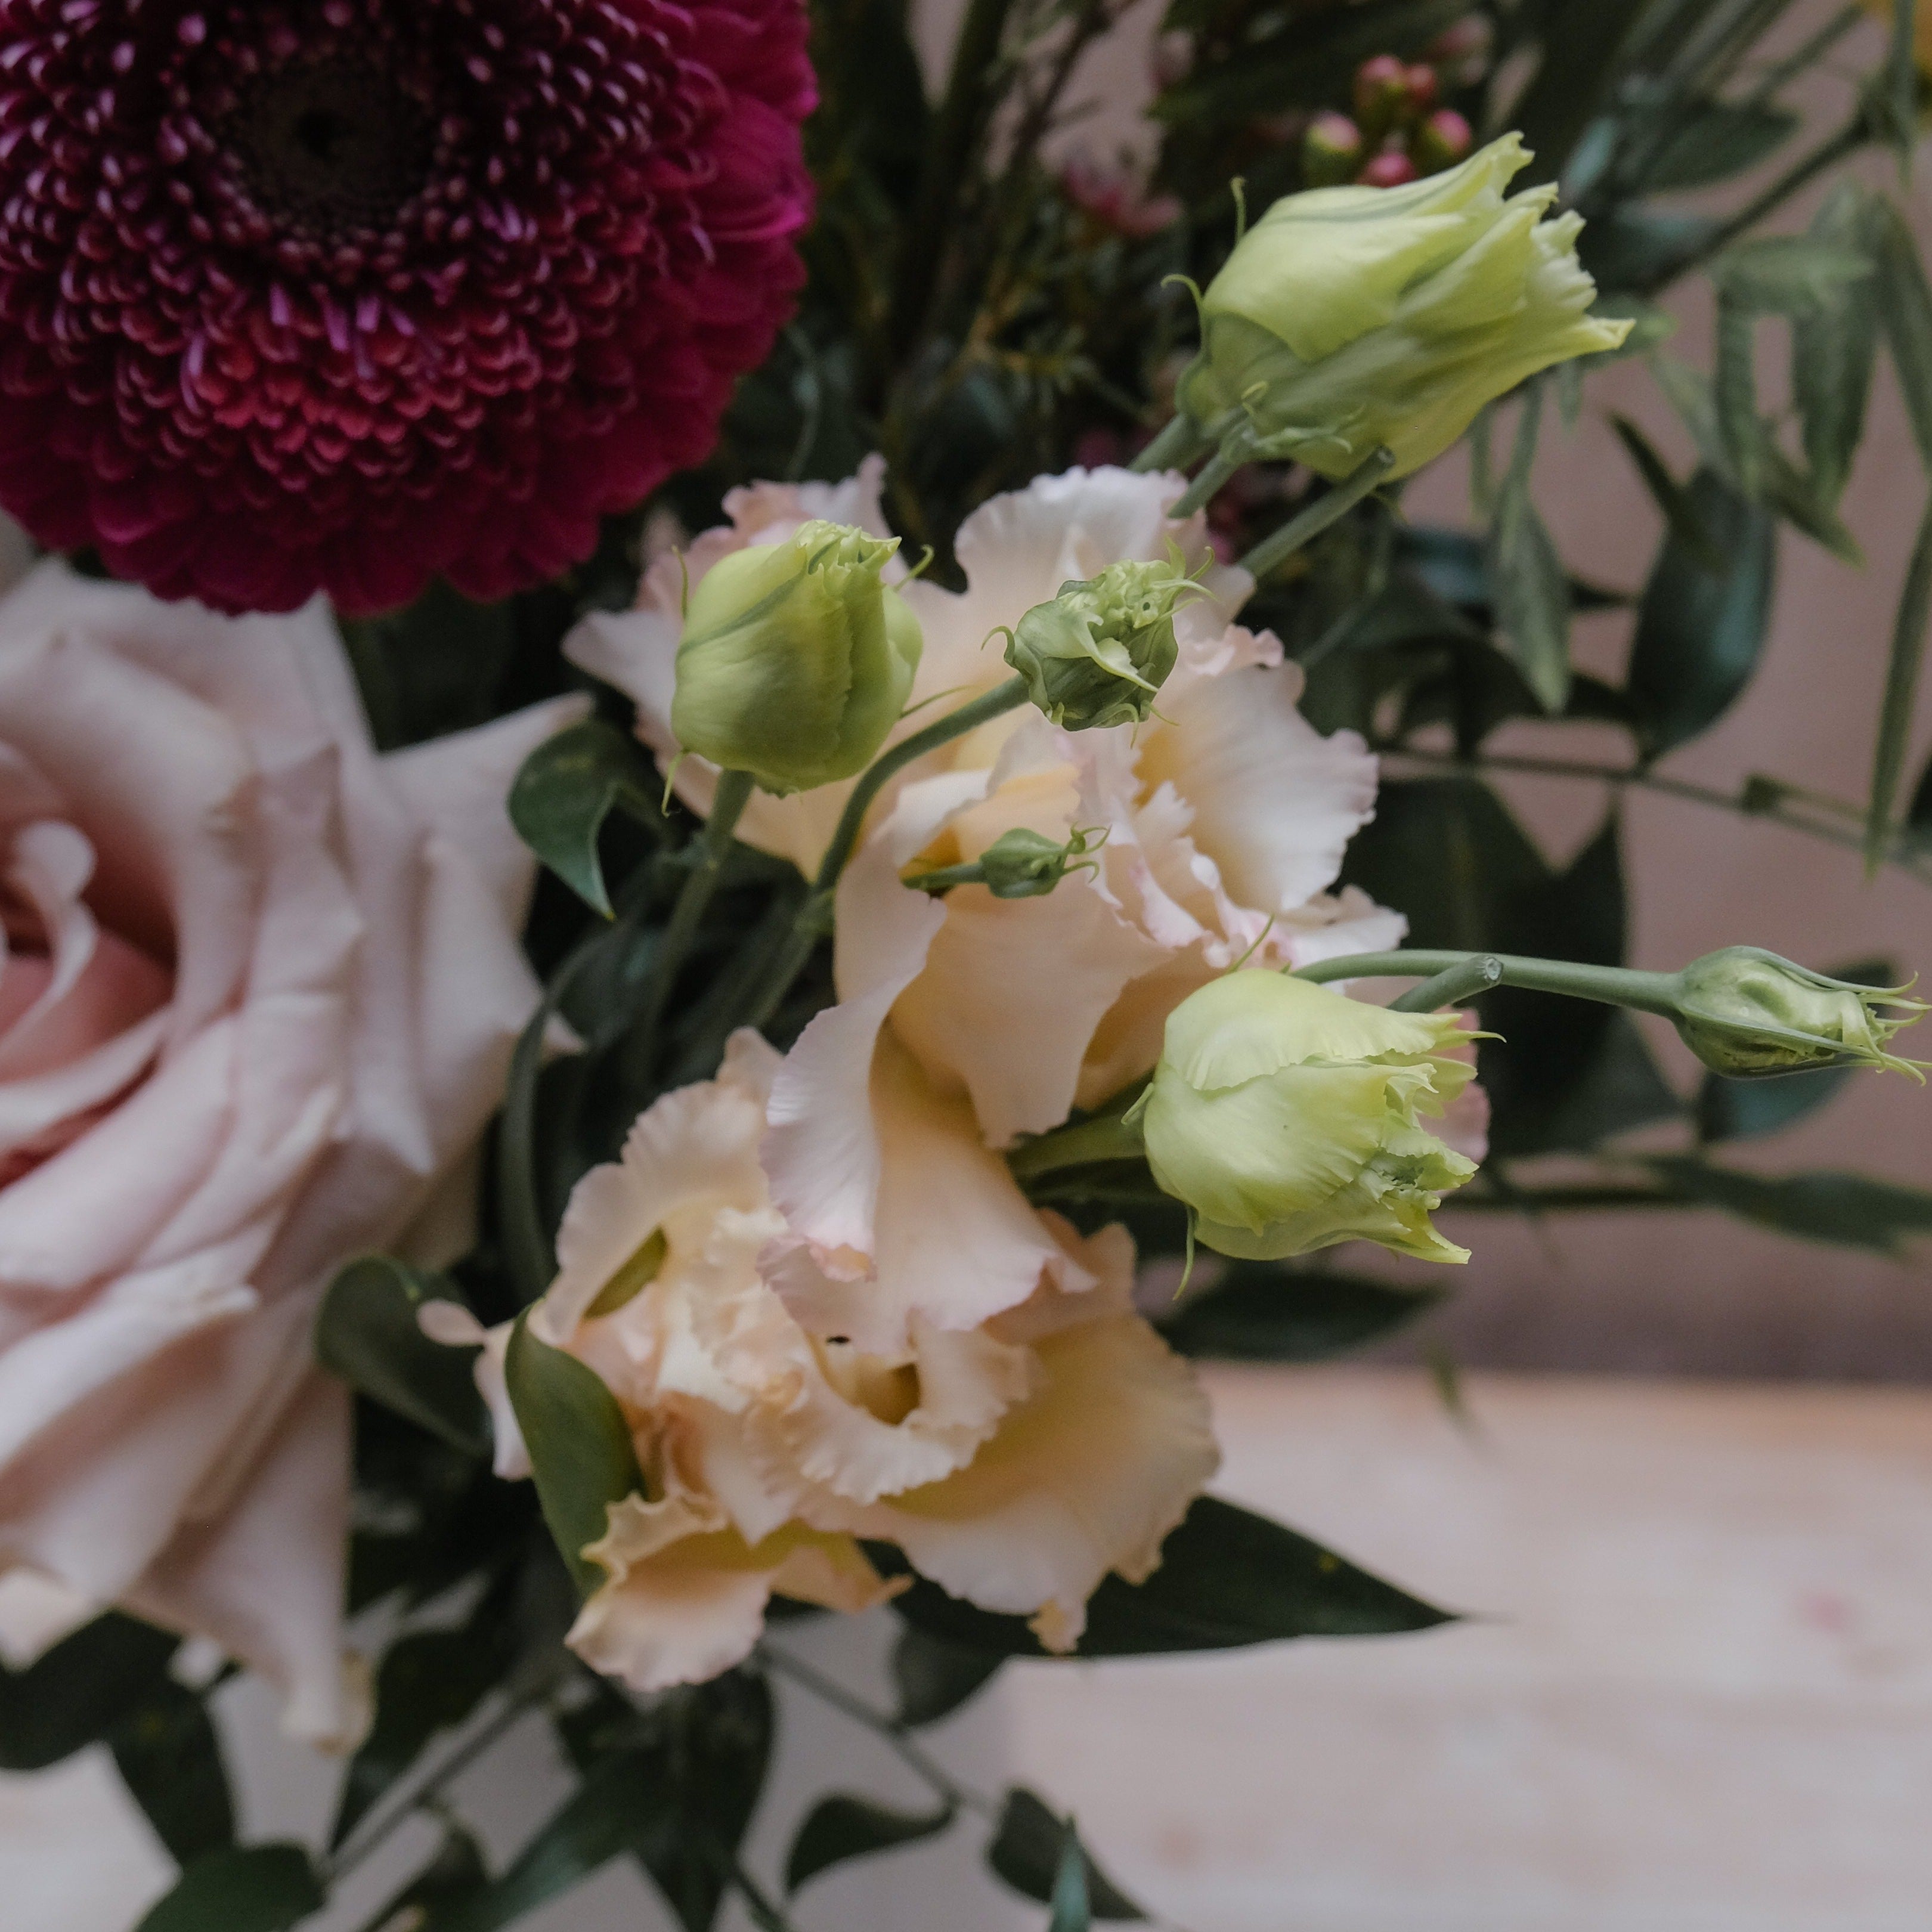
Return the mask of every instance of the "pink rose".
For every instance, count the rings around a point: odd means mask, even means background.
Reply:
[[[468,1230],[467,1156],[497,1099],[510,1046],[537,995],[516,940],[532,874],[501,802],[520,760],[571,715],[571,700],[379,758],[326,609],[233,621],[45,564],[0,602],[0,1571],[18,1565],[170,1626],[207,1635],[284,1688],[290,1729],[324,1739],[352,1729],[340,1635],[348,1468],[346,1396],[314,1366],[310,1332],[321,1288],[349,1255],[412,1239],[436,1260],[460,1252]]]

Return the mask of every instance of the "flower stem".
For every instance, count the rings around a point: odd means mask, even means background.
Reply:
[[[1216,452],[1166,513],[1170,518],[1178,520],[1188,517],[1204,507],[1249,459],[1246,450],[1238,447],[1232,452],[1226,446]]]
[[[1456,1005],[1502,982],[1504,970],[1500,960],[1491,954],[1474,956],[1428,978],[1389,1003],[1391,1010],[1412,1012],[1432,1012],[1443,1007]]]
[[[1393,951],[1324,959],[1294,970],[1293,976],[1318,984],[1341,980],[1393,976],[1432,979],[1480,965],[1486,977],[1492,964],[1501,970],[1487,982],[1544,992],[1672,1017],[1677,1010],[1678,975],[1508,955],[1418,950]]]
[[[728,770],[721,774],[710,816],[698,842],[698,854],[674,905],[652,970],[645,998],[625,1048],[626,1071],[634,1088],[649,1086],[655,1071],[661,1021],[675,981],[695,938],[733,842],[734,829],[754,790],[754,779],[748,772]]]
[[[1054,1130],[1013,1149],[1007,1156],[1008,1166],[1016,1178],[1024,1182],[1061,1168],[1108,1161],[1140,1158],[1144,1147],[1139,1131],[1117,1116],[1105,1116]]]
[[[1181,469],[1198,457],[1208,446],[1208,434],[1184,413],[1177,414],[1132,460],[1128,467],[1136,472],[1147,473],[1166,469]]]
[[[1381,446],[1320,499],[1255,546],[1238,564],[1258,582],[1325,530],[1380,484],[1396,461],[1393,451]]]
[[[812,886],[748,1006],[742,1023],[761,1028],[777,1010],[823,934],[830,929],[833,898],[839,878],[857,844],[867,813],[884,784],[916,760],[1028,701],[1027,680],[1017,675],[886,750],[861,776],[848,799]]]

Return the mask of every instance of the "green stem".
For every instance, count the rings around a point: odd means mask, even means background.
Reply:
[[[625,1072],[632,1086],[640,1090],[649,1086],[655,1072],[659,1031],[664,1009],[713,894],[731,847],[735,825],[752,794],[754,782],[748,772],[728,770],[721,773],[710,815],[698,842],[697,856],[674,907],[650,977],[644,1001],[625,1047]]]
[[[1862,108],[1850,121],[1804,156],[1726,220],[1689,253],[1663,264],[1657,272],[1640,286],[1639,292],[1652,296],[1708,260],[1779,207],[1816,178],[1870,142],[1873,136]]]
[[[1240,562],[1240,566],[1259,582],[1287,559],[1328,529],[1380,484],[1395,463],[1394,454],[1384,446],[1378,449],[1319,500],[1254,547]]]
[[[897,1719],[878,1711],[802,1660],[766,1640],[760,1644],[757,1654],[781,1675],[788,1676],[824,1702],[877,1734],[950,1808],[970,1810],[989,1818],[998,1816],[999,1808],[991,1799],[959,1784],[921,1748]]]
[[[986,883],[986,869],[982,863],[976,862],[948,866],[905,878],[902,882],[909,887],[934,894],[944,893],[958,886]]]
[[[1501,962],[1492,955],[1477,956],[1428,978],[1389,1003],[1390,1010],[1425,1013],[1460,1004],[1502,982],[1504,971]]]
[[[1017,675],[887,750],[862,775],[847,802],[812,885],[784,943],[778,948],[747,1011],[743,1024],[762,1028],[777,1010],[830,923],[833,898],[839,878],[856,846],[867,813],[884,784],[916,760],[1027,702],[1028,687],[1025,679]]]
[[[1007,1156],[1008,1166],[1016,1178],[1023,1182],[1064,1168],[1109,1161],[1141,1158],[1144,1149],[1139,1130],[1114,1116],[1095,1118],[1054,1130],[1013,1149]]]
[[[1136,472],[1147,473],[1167,469],[1182,469],[1198,458],[1210,446],[1210,437],[1184,412],[1174,416],[1132,460],[1128,467]]]
[[[1294,970],[1294,976],[1318,984],[1342,980],[1395,976],[1427,978],[1468,968],[1479,962],[1500,967],[1500,974],[1489,982],[1544,992],[1673,1017],[1677,1009],[1678,975],[1508,955],[1442,950],[1404,950],[1322,960]]]
[[[1226,445],[1218,449],[1166,513],[1170,518],[1178,520],[1190,517],[1204,506],[1249,460],[1249,453],[1238,440],[1232,452]]]

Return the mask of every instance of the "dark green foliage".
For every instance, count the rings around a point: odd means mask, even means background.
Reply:
[[[1191,1294],[1158,1323],[1166,1340],[1180,1352],[1197,1358],[1288,1362],[1324,1360],[1368,1345],[1407,1327],[1447,1298],[1444,1290],[1408,1288],[1360,1277],[1254,1262],[1234,1262],[1214,1287]]]
[[[1719,1208],[1759,1226],[1820,1243],[1864,1249],[1904,1260],[1915,1240],[1932,1232],[1932,1193],[1846,1172],[1825,1172],[1774,1178],[1745,1172],[1687,1157],[1658,1156],[1648,1164],[1686,1199]]]
[[[316,1322],[316,1350],[322,1364],[354,1388],[461,1450],[476,1456],[487,1453],[490,1441],[488,1420],[471,1372],[474,1352],[435,1343],[422,1332],[416,1315],[428,1302],[442,1299],[461,1305],[460,1293],[451,1284],[388,1256],[368,1256],[351,1262],[338,1273],[330,1286]]]
[[[220,1744],[202,1696],[168,1677],[157,1683],[146,1699],[116,1726],[108,1739],[123,1781],[172,1857],[184,1868],[234,1845],[234,1813]]]
[[[188,1868],[175,1887],[145,1916],[135,1932],[286,1932],[322,1905],[325,1896],[305,1850],[293,1844],[268,1844],[219,1850]]]
[[[1132,1586],[1109,1576],[1089,1600],[1087,1628],[1076,1650],[1078,1657],[1118,1657],[1233,1648],[1299,1636],[1385,1634],[1426,1629],[1450,1620],[1450,1616],[1358,1568],[1311,1540],[1239,1508],[1210,1497],[1200,1498],[1163,1546],[1162,1562],[1144,1584]],[[922,1579],[892,1599],[893,1610],[914,1628],[950,1642],[1010,1656],[1048,1655],[1022,1618],[988,1612],[952,1598]]]
[[[998,1654],[952,1644],[914,1627],[901,1630],[892,1654],[892,1671],[898,1696],[898,1720],[909,1728],[937,1722],[961,1708],[992,1679],[1004,1660]]]
[[[592,718],[567,729],[538,748],[525,762],[510,791],[507,809],[520,836],[542,861],[594,910],[608,918],[614,914],[598,853],[599,836],[612,811],[621,809],[662,843],[671,836],[658,800],[662,788],[654,766],[635,739],[603,720]]]
[[[987,1847],[987,1862],[1004,1882],[1025,1896],[1055,1905],[1057,1922],[1060,1899],[1072,1894],[1072,1888],[1062,1884],[1063,1868],[1071,1852],[1080,1871],[1082,1910],[1089,1916],[1108,1921],[1142,1921],[1148,1915],[1107,1878],[1081,1846],[1070,1823],[1059,1818],[1041,1798],[1023,1786],[1008,1790],[994,1838]]]
[[[167,1669],[180,1639],[127,1616],[110,1611],[60,1641],[24,1671],[0,1667],[0,1770],[28,1772],[44,1769],[110,1734],[164,1692]]]
[[[820,1800],[805,1818],[795,1835],[787,1860],[785,1880],[788,1890],[796,1891],[814,1876],[837,1864],[926,1840],[947,1830],[953,1822],[955,1812],[945,1808],[928,1813],[908,1813],[844,1793],[833,1793]]]

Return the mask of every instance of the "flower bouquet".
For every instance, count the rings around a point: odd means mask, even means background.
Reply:
[[[0,1679],[0,1766],[32,1772],[102,1742],[181,1873],[142,1928],[489,1932],[628,1858],[689,1932],[736,1911],[770,1932],[832,1867],[966,1828],[1060,1932],[1138,1915],[1046,1798],[966,1789],[918,1739],[1015,1658],[1110,1658],[1426,1629],[1448,1613],[1210,1491],[1218,1452],[1192,1355],[1296,1360],[1388,1334],[1429,1304],[1408,1274],[1336,1274],[1328,1250],[1465,1262],[1437,1210],[1711,1204],[1798,1234],[1887,1246],[1932,1222],[1932,1198],[1863,1178],[1748,1173],[1713,1150],[1810,1112],[1856,1067],[1916,1072],[1893,1039],[1921,1010],[1899,970],[1812,971],[1727,933],[1675,971],[1626,963],[1616,810],[1568,869],[1551,867],[1490,786],[1507,723],[1621,730],[1628,760],[1514,763],[1759,815],[1926,880],[1932,782],[1908,782],[1912,702],[1932,602],[1932,511],[1903,584],[1865,800],[1836,802],[1765,777],[1730,795],[1657,769],[1730,710],[1758,664],[1781,532],[1855,556],[1839,508],[1882,350],[1932,474],[1932,295],[1896,200],[1857,158],[1912,152],[1922,98],[1911,0],[1803,21],[1776,0],[1173,0],[1118,160],[1078,146],[1088,58],[1133,24],[1112,0],[970,0],[928,85],[898,0],[2,0],[0,3],[0,502],[23,533],[0,611],[5,964],[0,983],[0,1618],[42,1633]],[[1539,439],[1631,358],[1646,362],[1696,454],[1688,476],[1621,416],[1632,490],[1664,532],[1640,593],[1602,592],[1563,562],[1531,484]],[[827,1781],[772,1871],[745,1852],[773,1742],[775,1681],[878,1732],[931,1789],[910,1812]],[[277,1688],[290,1732],[344,1759],[326,1844],[241,1838],[211,1700],[238,1670]],[[452,1781],[547,1728],[572,1789],[506,1847],[482,1841]],[[795,1619],[876,1610],[896,1622],[895,1708],[830,1677],[788,1640]],[[1406,480],[1466,442],[1474,527],[1406,518]],[[1572,664],[1574,614],[1635,604],[1620,682]],[[1676,354],[1666,295],[1698,278],[1716,292],[1714,368]],[[1688,1111],[1632,1015],[1672,1026],[1708,1074]],[[1766,322],[1790,334],[1790,406],[1766,413],[1756,352]],[[1841,122],[1789,104],[1857,56]],[[1690,1144],[1617,1141],[1691,1114]],[[1760,232],[1822,180],[1808,228]]]

